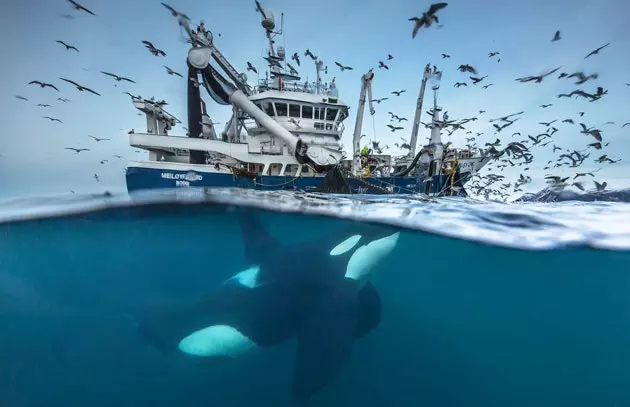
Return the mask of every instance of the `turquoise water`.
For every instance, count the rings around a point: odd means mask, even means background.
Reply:
[[[290,394],[296,340],[229,360],[184,358],[162,354],[138,334],[136,314],[178,305],[206,294],[247,265],[238,217],[242,210],[255,214],[268,232],[283,245],[301,245],[371,222],[386,233],[394,228],[401,232],[396,248],[372,271],[371,280],[382,300],[382,313],[379,327],[353,343],[351,353],[338,376],[303,404],[315,406],[380,406],[390,404],[428,406],[630,406],[630,240],[630,204],[580,203],[508,205],[453,199],[426,199],[357,197],[353,199],[306,194],[245,191],[177,192],[126,197],[67,197],[6,202],[0,225],[0,406],[286,406],[297,405]],[[295,268],[318,259],[286,258]]]

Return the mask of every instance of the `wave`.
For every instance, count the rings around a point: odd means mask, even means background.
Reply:
[[[182,189],[137,192],[131,195],[79,196],[7,201],[1,204],[0,223],[20,221],[81,214],[92,218],[105,215],[111,217],[156,216],[151,214],[158,211],[162,217],[165,212],[176,213],[228,212],[235,206],[245,206],[270,211],[339,218],[357,221],[378,223],[487,244],[529,250],[550,249],[569,246],[584,246],[609,249],[630,249],[630,205],[618,202],[574,202],[511,204],[478,201],[468,198],[449,197],[436,199],[421,195],[380,196],[319,194],[288,191],[264,191],[227,189],[202,189],[188,188]]]
[[[536,193],[525,194],[514,202],[537,202],[541,203],[574,201],[585,202],[617,202],[630,203],[630,189],[616,190],[594,191],[584,192],[580,193],[552,187],[548,187]]]

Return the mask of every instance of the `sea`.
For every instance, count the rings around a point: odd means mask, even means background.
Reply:
[[[183,189],[127,195],[78,195],[10,200],[0,203],[0,407],[167,407],[340,406],[347,407],[398,406],[545,407],[630,406],[630,204],[621,202],[501,203],[458,198],[431,198],[424,196],[343,196],[306,193]],[[372,269],[369,278],[382,300],[379,326],[354,341],[340,371],[312,397],[295,401],[291,392],[297,341],[293,338],[267,349],[259,349],[235,358],[186,357],[157,350],[138,333],[137,313],[177,306],[203,297],[248,265],[240,217],[243,213],[255,215],[268,233],[270,250],[328,240],[345,230],[366,226],[401,232],[393,250]],[[306,264],[319,261],[306,255],[279,259],[297,271]]]

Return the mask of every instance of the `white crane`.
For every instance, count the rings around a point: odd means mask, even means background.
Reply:
[[[353,136],[353,157],[352,172],[354,176],[360,176],[361,171],[360,143],[364,111],[366,100],[366,92],[368,97],[370,113],[372,116],[375,113],[372,102],[372,88],[371,86],[374,75],[371,69],[370,71],[361,77],[361,83],[362,83],[358,107],[357,108],[357,114]]]

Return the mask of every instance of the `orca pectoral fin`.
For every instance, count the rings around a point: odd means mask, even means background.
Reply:
[[[375,320],[380,319],[380,301],[374,306],[374,298],[372,293],[368,293],[364,298],[358,294],[360,286],[358,282],[350,279],[344,279],[341,284],[328,294],[321,297],[305,312],[298,328],[298,346],[293,379],[293,397],[302,400],[307,399],[329,383],[337,376],[349,354],[352,343],[356,337],[363,333],[367,332],[366,327],[375,327]],[[378,307],[378,316],[371,315],[367,317],[362,316],[362,312],[366,310],[372,313]],[[360,321],[363,326],[359,328]],[[366,307],[367,302],[371,305]]]

